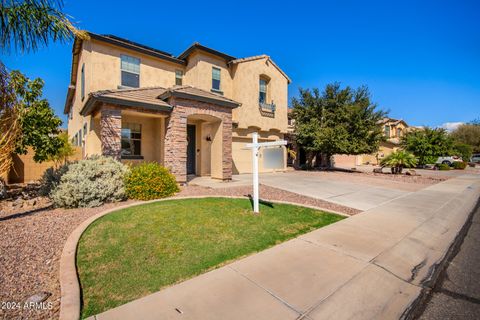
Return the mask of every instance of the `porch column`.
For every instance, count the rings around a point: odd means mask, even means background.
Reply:
[[[232,119],[231,114],[224,116],[222,123],[222,142],[223,146],[222,165],[222,176],[223,180],[231,180],[232,176]]]
[[[164,164],[176,178],[177,182],[184,183],[187,181],[187,173],[186,169],[187,165],[187,116],[185,108],[177,105],[171,113],[170,117],[166,119],[165,147],[164,160]]]
[[[106,156],[110,156],[115,158],[119,160],[121,155],[121,110],[107,107],[103,107],[101,111],[100,127],[100,134],[102,155]]]

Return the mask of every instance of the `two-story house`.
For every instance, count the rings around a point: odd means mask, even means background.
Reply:
[[[409,127],[407,123],[403,119],[384,118],[378,123],[382,128],[386,140],[380,143],[379,151],[377,153],[370,155],[363,155],[360,162],[364,164],[379,164],[382,159],[390,154],[395,151],[401,148],[400,142],[403,135],[414,127]]]
[[[287,101],[289,78],[266,54],[245,58],[237,58],[196,43],[177,56],[114,36],[89,33],[90,40],[74,40],[70,85],[67,94],[64,112],[68,115],[68,132],[74,144],[82,147],[84,157],[100,154],[116,157],[124,162],[156,161],[169,168],[180,182],[185,182],[188,174],[192,174],[227,180],[234,174],[251,172],[251,151],[244,148],[246,143],[250,142],[252,132],[259,132],[260,140],[271,141],[282,139],[287,131]]]

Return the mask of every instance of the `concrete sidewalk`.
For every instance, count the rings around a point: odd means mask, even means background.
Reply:
[[[477,202],[480,194],[480,175],[464,175],[404,196],[332,225],[317,230],[259,253],[103,313],[91,319],[305,319],[398,319],[410,308],[429,281],[436,266],[443,258]]]

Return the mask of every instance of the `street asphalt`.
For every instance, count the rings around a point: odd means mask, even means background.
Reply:
[[[440,278],[431,295],[431,299],[427,304],[423,314],[418,318],[422,320],[455,319],[480,319],[480,252],[479,248],[480,244],[480,207],[477,207],[471,224],[457,254],[453,258]]]

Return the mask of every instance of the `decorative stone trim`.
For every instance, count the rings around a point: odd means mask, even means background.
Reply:
[[[165,154],[164,161],[165,165],[175,176],[179,183],[184,183],[187,179],[186,169],[187,161],[187,118],[191,115],[207,115],[216,118],[221,121],[222,139],[222,180],[230,180],[232,176],[232,109],[230,108],[192,100],[171,97],[169,101],[170,105],[174,106],[170,116],[167,120],[165,139]]]
[[[102,107],[101,112],[100,127],[100,135],[102,154],[106,156],[111,156],[117,159],[120,159],[121,151],[121,110],[116,108],[106,105]]]

